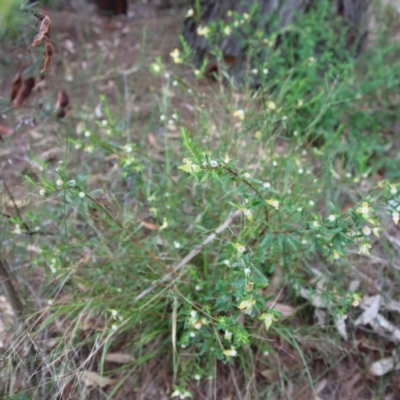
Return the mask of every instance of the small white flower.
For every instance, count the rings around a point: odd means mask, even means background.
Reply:
[[[165,115],[160,115],[160,121],[164,121],[165,119]]]
[[[230,26],[226,26],[224,29],[224,33],[227,37],[228,36],[232,33],[232,28]]]
[[[282,117],[282,121],[285,121],[289,118],[285,115],[283,116]]]
[[[177,249],[181,248],[181,244],[179,242],[175,241],[174,242],[174,247]]]
[[[201,286],[200,285],[196,285],[195,288],[196,291],[200,291],[201,290]]]
[[[271,188],[271,184],[269,182],[265,182],[264,184],[263,182],[263,187],[267,189]]]
[[[166,218],[163,219],[163,223],[160,227],[159,230],[163,230],[167,228],[168,226],[168,222]]]
[[[340,259],[340,255],[337,250],[333,250],[333,258],[336,260]]]
[[[115,331],[116,330],[118,329],[118,325],[114,324],[111,326],[111,329]]]
[[[248,217],[252,215],[252,214],[251,210],[247,209],[246,208],[243,212],[244,215]]]
[[[44,189],[40,189],[39,191],[39,195],[41,196],[45,196],[46,193]]]
[[[315,205],[314,201],[310,200],[309,203],[310,206],[314,206]]]
[[[302,211],[302,207],[298,207],[297,210],[297,212],[301,213]]]
[[[125,145],[124,150],[125,148],[126,153],[131,153],[132,151],[133,150],[131,145]]]
[[[198,381],[199,380],[201,379],[200,375],[198,374],[197,373],[194,377],[194,379]]]
[[[364,235],[369,236],[371,234],[371,230],[366,224],[364,227],[363,225],[362,231]]]
[[[175,79],[172,83],[172,84],[175,88],[178,84],[178,83]]]
[[[85,193],[83,192],[79,192],[78,196],[81,198],[84,198],[85,197]]]
[[[307,240],[303,239],[301,242],[301,244],[306,245],[308,243]]]
[[[352,174],[348,172],[347,174],[346,172],[346,176],[347,178],[351,178],[352,176]]]
[[[159,73],[161,70],[160,64],[159,66],[157,63],[153,63],[151,66],[151,68],[154,72]]]
[[[293,136],[296,136],[294,137],[298,136],[298,132],[296,129],[293,133]]]
[[[223,352],[224,355],[234,357],[237,355],[237,351],[236,351],[235,347],[232,346],[231,349],[225,350]]]
[[[330,222],[334,222],[336,220],[336,216],[332,214],[330,215],[329,215],[328,219]]]
[[[304,173],[304,169],[303,168],[299,168],[298,171],[299,174],[303,174]]]
[[[361,245],[359,249],[359,254],[363,254],[368,255],[370,254],[369,250],[371,247],[371,245],[367,243],[365,243]]]
[[[246,251],[246,247],[242,245],[239,245],[237,248],[237,249],[240,253],[244,253]]]
[[[276,108],[276,104],[272,101],[267,101],[266,106],[267,108],[271,110],[275,110]]]
[[[187,11],[186,16],[187,17],[192,17],[194,14],[194,10],[191,8]]]
[[[231,266],[230,261],[227,259],[226,258],[223,262],[223,264],[224,264],[229,267]]]
[[[118,315],[118,311],[114,309],[111,309],[110,311],[113,318],[116,318]]]
[[[101,125],[105,127],[106,126],[108,125],[108,121],[106,120],[102,120],[101,123]],[[89,135],[90,137],[90,132]]]
[[[318,221],[313,221],[313,227],[319,227],[320,226]]]
[[[174,63],[178,64],[182,63],[182,58],[180,57],[180,53],[178,49],[176,47],[171,53],[170,51],[170,55],[174,62]],[[165,75],[166,79],[167,77],[167,72]],[[169,79],[169,75],[168,73],[168,77]]]
[[[190,316],[193,318],[195,318],[197,315],[197,311],[195,310],[191,310],[190,312]]]
[[[195,329],[199,330],[200,329],[202,325],[201,322],[197,322],[194,326]]]
[[[177,120],[178,118],[177,114],[175,113],[173,113],[171,117],[173,118],[171,119]]]
[[[390,193],[393,194],[397,194],[397,189],[395,185],[391,185],[390,188],[391,186]]]
[[[218,167],[219,164],[218,163],[216,160],[211,160],[210,163],[211,167],[214,168]]]
[[[74,146],[75,149],[79,150],[82,146],[82,144],[80,143],[76,143]]]
[[[267,204],[271,205],[273,207],[277,210],[279,210],[280,206],[280,202],[278,200],[274,199],[267,199],[269,200],[265,200]]]
[[[201,75],[201,71],[199,69],[195,69],[194,72],[194,74],[196,77]]]
[[[246,276],[250,274],[251,272],[252,271],[248,268],[246,268],[245,267],[244,272]]]
[[[238,307],[241,311],[242,309],[244,313],[248,315],[251,315],[253,308],[256,302],[254,299],[250,299],[242,301]]]
[[[315,63],[315,58],[313,57],[309,57],[308,60],[308,65],[311,65]]]
[[[84,132],[84,136],[86,137],[90,137],[91,133],[91,132],[87,130],[87,131]]]
[[[298,100],[297,104],[297,108],[301,108],[303,104],[303,100],[301,99],[299,100]]]
[[[277,161],[273,160],[275,161],[272,161],[272,166],[275,167],[278,165]]]
[[[187,90],[189,94],[193,93],[193,90],[189,88],[188,90]]]
[[[264,75],[266,75],[270,72],[269,71],[267,68],[264,68],[262,72],[263,72]]]
[[[170,75],[167,71],[164,75],[165,79],[169,79],[170,77]]]
[[[242,173],[242,177],[246,179],[248,179],[252,176],[247,172],[243,174]]]
[[[175,121],[171,119],[168,120],[168,125],[170,126],[175,125]]]
[[[231,341],[233,334],[233,333],[227,330],[226,330],[224,335],[224,339],[228,341]]]
[[[209,35],[210,31],[210,29],[206,26],[204,26],[200,25],[197,29],[197,33],[200,37],[201,36],[207,37]]]
[[[368,216],[369,212],[369,208],[368,203],[362,203],[361,212],[364,215]]]
[[[255,68],[251,70],[251,73],[255,75],[256,74],[258,73],[258,70]]]
[[[17,224],[16,223],[15,228],[13,232],[14,234],[18,235],[22,234],[22,231],[19,224]]]
[[[240,109],[235,111],[234,110],[233,116],[239,118],[237,119],[243,120],[245,119],[245,115],[244,110]]]
[[[196,335],[196,333],[194,332],[190,332],[189,336],[192,338],[194,338]]]
[[[56,181],[57,188],[58,187],[62,187],[64,182],[62,182],[64,181],[60,179]]]
[[[392,213],[392,219],[396,226],[398,224],[400,217],[399,212],[396,212],[396,211]]]

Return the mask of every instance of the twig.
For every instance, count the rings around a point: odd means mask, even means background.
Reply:
[[[6,265],[6,263],[0,256],[0,282],[3,289],[5,295],[13,311],[16,323],[20,325],[20,318],[23,314],[23,306],[19,296],[12,283],[11,278]]]
[[[212,242],[216,239],[217,235],[221,233],[228,228],[237,217],[241,215],[241,211],[237,210],[229,215],[229,217],[211,234],[200,244],[189,253],[177,266],[173,268],[171,272],[167,274],[161,279],[136,296],[134,300],[138,301],[152,291],[159,285],[167,281],[174,275],[184,266],[192,260],[195,256],[201,252],[204,247]]]

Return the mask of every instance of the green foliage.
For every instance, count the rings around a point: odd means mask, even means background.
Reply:
[[[120,339],[134,354],[133,367],[139,369],[151,358],[168,357],[174,359],[174,395],[190,397],[189,384],[213,375],[217,361],[245,366],[255,350],[274,353],[273,340],[279,336],[298,349],[299,330],[275,308],[277,302],[325,309],[329,319],[328,334],[332,335],[334,322],[345,320],[347,314],[356,313],[364,288],[351,288],[351,266],[355,259],[364,262],[381,242],[380,231],[399,221],[398,178],[398,156],[387,157],[388,148],[397,144],[380,133],[396,121],[391,110],[400,104],[394,93],[400,80],[400,70],[392,53],[400,53],[398,44],[382,42],[356,61],[344,47],[346,32],[338,31],[339,21],[330,21],[329,1],[321,1],[315,10],[288,28],[264,33],[250,24],[257,16],[256,7],[243,14],[232,13],[223,21],[216,21],[199,31],[209,40],[211,52],[223,62],[218,44],[225,35],[237,35],[248,52],[248,69],[239,88],[229,81],[229,71],[222,66],[224,82],[217,82],[207,94],[197,82],[206,69],[191,66],[188,46],[171,51],[172,60],[193,70],[191,81],[172,74],[165,60],[158,56],[149,68],[160,84],[157,91],[160,112],[154,111],[147,126],[134,125],[123,99],[97,94],[92,100],[93,117],[82,117],[80,104],[74,111],[78,121],[57,121],[43,111],[42,119],[52,123],[65,158],[56,167],[37,158],[40,173],[25,175],[25,183],[38,207],[9,219],[8,234],[22,241],[27,225],[37,234],[35,255],[28,255],[31,265],[43,268],[46,279],[42,296],[50,301],[43,328],[62,316],[76,322],[65,333],[77,347],[82,339],[82,320],[88,314],[102,321],[84,341],[87,347],[118,345]],[[56,369],[69,362],[70,352],[60,361],[61,348],[48,356]],[[171,94],[184,97],[192,116],[186,120]],[[148,134],[158,131],[157,146],[149,147]],[[375,174],[384,169],[386,179],[374,181]],[[68,292],[68,302],[62,302],[57,295]],[[47,237],[47,223],[53,228]],[[251,92],[249,86],[261,87]],[[274,46],[279,35],[280,46]]]
[[[0,3],[0,39],[4,39],[6,34],[10,36],[16,35],[20,28],[23,22],[26,21],[26,15],[23,14],[23,10],[25,7],[25,0],[2,0]]]

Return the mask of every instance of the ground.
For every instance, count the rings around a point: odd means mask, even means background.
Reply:
[[[101,210],[117,219],[129,215],[126,210],[135,210],[131,230],[142,224],[144,231],[142,238],[154,239],[153,249],[159,249],[160,254],[147,253],[164,267],[183,259],[182,253],[169,254],[165,248],[184,239],[184,234],[170,242],[155,236],[164,221],[154,216],[144,194],[135,191],[136,177],[125,179],[114,155],[100,153],[96,158],[91,157],[89,133],[98,129],[100,137],[107,137],[107,129],[100,125],[106,114],[100,95],[106,96],[111,117],[117,120],[123,114],[126,125],[116,126],[115,147],[134,144],[154,162],[148,164],[150,172],[165,163],[168,179],[179,197],[194,199],[192,203],[182,200],[182,214],[194,217],[207,207],[196,202],[197,190],[177,187],[178,173],[167,165],[170,160],[182,160],[179,130],[174,122],[165,125],[159,121],[166,109],[179,115],[179,122],[188,128],[202,125],[196,119],[197,109],[218,110],[220,105],[218,95],[225,97],[224,87],[205,79],[196,81],[190,69],[172,63],[170,52],[179,46],[179,35],[185,10],[161,10],[151,5],[135,4],[127,18],[109,18],[96,15],[91,8],[79,12],[68,10],[48,10],[52,23],[51,39],[55,47],[53,66],[45,80],[39,83],[27,104],[11,113],[5,108],[0,125],[14,130],[5,134],[0,149],[2,179],[7,188],[1,191],[4,232],[1,236],[4,252],[1,258],[7,258],[17,287],[32,312],[17,335],[9,303],[4,295],[0,299],[0,305],[4,311],[0,321],[0,347],[6,359],[2,385],[6,394],[15,395],[12,399],[36,398],[89,399],[169,399],[174,391],[176,367],[172,350],[157,353],[156,349],[171,341],[168,331],[152,336],[143,328],[142,343],[131,343],[143,327],[134,327],[114,340],[100,335],[114,319],[90,311],[89,303],[110,295],[109,309],[117,309],[109,288],[126,280],[136,281],[136,270],[122,269],[125,256],[132,265],[140,261],[124,252],[124,245],[113,247],[113,231],[107,218],[102,219],[96,214]],[[308,292],[302,291],[293,303],[284,273],[278,266],[270,276],[270,285],[263,294],[276,296],[270,301],[286,318],[282,329],[262,338],[274,351],[263,351],[262,346],[247,349],[248,365],[253,366],[244,373],[240,364],[214,363],[215,378],[189,381],[188,385],[195,399],[377,399],[394,400],[400,398],[400,381],[395,371],[381,378],[379,359],[387,358],[387,363],[394,362],[399,338],[399,303],[395,301],[399,288],[397,255],[400,240],[399,229],[390,222],[383,235],[392,249],[379,248],[369,259],[360,259],[355,252],[349,255],[352,269],[342,278],[350,285],[365,287],[361,310],[348,311],[349,327],[345,334],[338,323],[324,321],[330,316],[326,306],[317,305],[318,299],[309,302]],[[26,184],[26,174],[38,183],[44,164],[48,170],[46,179],[57,179],[57,169],[67,165],[68,176],[85,176],[86,188],[97,207],[87,208],[88,222],[74,207],[63,217],[77,221],[77,234],[66,235],[62,218],[43,215],[35,222],[46,229],[43,234],[51,246],[71,240],[71,258],[67,258],[69,275],[64,281],[47,277],[47,267],[32,261],[44,239],[34,234],[19,238],[11,233],[16,229],[9,221],[21,216],[30,220],[34,229],[35,216],[44,204],[39,192]],[[34,71],[41,67],[39,53],[29,48],[30,36],[24,36],[11,47],[3,49],[4,65],[0,71],[5,74],[0,87],[1,98],[7,99],[15,72],[22,66],[32,65]],[[223,136],[219,130],[227,116],[221,112],[204,132],[194,134],[200,142],[216,147]],[[70,104],[66,118],[57,125],[49,111],[61,88],[68,93]],[[233,155],[245,151],[252,138],[245,138],[227,146]],[[148,69],[158,56],[164,61],[166,74],[154,75]],[[180,84],[194,91],[201,99],[196,103],[173,87]],[[101,243],[112,243],[102,254],[88,244],[97,236]],[[324,279],[313,263],[315,274],[309,277],[317,292]],[[370,322],[378,317],[393,325],[384,331]],[[287,148],[285,140],[277,140],[275,152],[284,154]],[[173,313],[172,306],[166,305],[158,317],[167,319]],[[68,311],[59,315],[49,312],[54,302]],[[88,307],[68,308],[75,298],[88,303]],[[231,99],[239,104],[246,96],[238,90]],[[114,274],[100,268],[113,259]],[[224,222],[211,212],[210,226]],[[187,354],[180,359],[181,364],[190,364],[193,355]],[[57,381],[58,389],[46,392],[50,380]],[[150,279],[139,283],[142,291],[154,283]],[[56,207],[61,198],[53,197],[47,201]],[[203,258],[212,264],[215,254],[205,254]],[[255,160],[248,168],[256,172],[260,167]],[[105,287],[91,288],[91,278]],[[197,234],[202,241],[208,233],[205,229]],[[129,233],[121,240],[138,240]],[[262,145],[257,145],[253,151],[262,153]],[[372,179],[373,183],[382,179],[377,173]],[[355,192],[349,192],[350,203],[354,200]],[[146,352],[158,355],[147,359]],[[192,258],[195,266],[203,261]]]

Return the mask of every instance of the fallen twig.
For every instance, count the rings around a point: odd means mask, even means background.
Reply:
[[[136,296],[134,300],[138,301],[152,291],[159,285],[167,281],[174,275],[184,266],[188,263],[198,254],[199,254],[204,247],[215,240],[218,234],[222,233],[223,231],[227,229],[238,216],[241,215],[241,211],[238,210],[230,214],[228,218],[211,234],[200,244],[195,248],[189,252],[189,253],[177,266],[173,268],[171,272],[167,274],[161,279]]]

